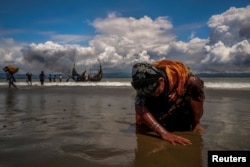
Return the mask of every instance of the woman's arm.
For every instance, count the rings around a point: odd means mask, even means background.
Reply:
[[[184,145],[188,144],[192,144],[190,140],[174,134],[169,132],[160,124],[157,121],[154,117],[148,110],[145,106],[137,104],[136,103],[135,108],[137,116],[137,121],[140,117],[140,121],[146,125],[155,132],[159,135],[160,135],[162,139],[167,141],[174,145],[177,143]]]
[[[200,132],[204,131],[204,130],[200,124],[200,120],[202,116],[203,112],[203,104],[205,99],[204,88],[204,82],[198,77],[192,74],[191,73],[187,84],[190,89],[191,100],[190,101],[190,105],[192,109],[194,115],[193,120],[194,118],[193,127],[193,131],[200,131]]]
[[[193,126],[194,127],[193,130],[195,132],[203,132],[204,130],[204,129],[200,124],[200,120],[202,116],[203,112],[203,105],[204,101],[203,100],[199,101],[197,101],[192,99],[191,98],[190,103],[194,116],[193,121],[194,119]]]

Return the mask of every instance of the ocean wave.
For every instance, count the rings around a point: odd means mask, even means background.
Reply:
[[[219,83],[213,82],[206,82],[205,85],[206,88],[221,89],[250,89],[250,83],[243,83],[237,82],[239,83],[234,83],[218,82]]]
[[[87,86],[105,86],[120,87],[124,86],[125,87],[131,86],[131,83],[129,82],[112,82],[107,81],[103,82],[45,82],[43,86],[47,87],[50,86],[84,86],[82,87]],[[25,82],[16,82],[18,83],[14,83],[18,86],[27,86],[27,83]],[[40,82],[32,82],[32,86],[41,86]],[[5,83],[1,82],[3,83],[0,83],[1,87],[2,86],[9,84],[7,82]]]
[[[78,86],[86,87],[90,86],[94,86],[113,87],[131,87],[131,83],[126,81],[102,81],[100,82],[46,82],[44,83],[44,87],[57,86],[73,86],[71,87]],[[205,88],[220,89],[250,89],[250,83],[242,82],[205,82],[204,84]],[[16,85],[19,86],[27,86],[27,83],[25,82],[17,82]],[[33,81],[32,86],[41,86],[40,82],[34,82]],[[0,86],[6,86],[9,84],[6,82],[0,82]]]

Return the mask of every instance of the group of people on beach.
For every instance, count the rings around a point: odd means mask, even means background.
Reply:
[[[11,86],[12,86],[17,89],[17,86],[15,84],[16,80],[13,73],[12,73],[8,71],[6,71],[6,78],[9,84],[9,88],[11,88]],[[32,84],[32,73],[28,72],[27,74],[26,72],[26,81],[29,86],[33,85]],[[45,76],[43,72],[43,70],[39,76],[41,84],[42,86],[44,81]]]
[[[6,78],[9,84],[9,88],[11,88],[11,86],[12,86],[17,89],[17,86],[15,84],[16,80],[14,74],[8,71],[6,73]],[[32,73],[26,73],[26,80],[27,84],[31,86],[32,84]]]
[[[48,76],[49,82],[53,82],[51,81],[56,82],[57,75],[53,75],[52,77],[52,74],[49,74],[49,78]],[[62,82],[63,75],[62,77],[61,73],[58,77],[60,83],[61,82]]]
[[[14,88],[18,88],[17,87],[15,84],[16,80],[14,75],[15,74],[7,70],[6,71],[6,78],[9,84],[9,88],[11,88],[12,85]],[[32,73],[30,72],[28,72],[24,75],[26,75],[26,81],[29,86],[32,86]],[[43,84],[44,86],[44,82],[46,78],[46,76],[44,72],[45,71],[41,71],[41,73],[39,75],[39,80],[42,86]],[[52,76],[50,73],[48,80],[49,78],[49,82],[52,82]],[[59,82],[62,82],[62,77],[63,79],[62,75],[59,75]],[[54,75],[53,80],[53,82],[56,82],[56,75]]]

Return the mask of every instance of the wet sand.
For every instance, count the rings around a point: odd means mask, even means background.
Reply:
[[[175,132],[192,140],[193,144],[188,146],[172,145],[167,142],[162,140],[155,136],[145,135],[135,133],[134,114],[134,106],[133,101],[135,94],[134,90],[129,87],[80,87],[82,86],[68,87],[61,86],[55,87],[43,87],[36,86],[32,87],[22,87],[17,90],[0,87],[0,167],[53,167],[57,166],[64,167],[100,166],[137,167],[142,166],[146,167],[157,166],[193,167],[206,166],[207,162],[207,150],[250,150],[250,116],[249,107],[250,91],[226,90],[206,90],[206,100],[204,108],[205,109],[202,122],[206,130],[204,134],[188,132]]]

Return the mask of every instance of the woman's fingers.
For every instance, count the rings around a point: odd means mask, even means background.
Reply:
[[[180,136],[172,134],[168,134],[168,136],[166,136],[166,138],[171,144],[176,145],[176,144],[187,145],[192,144],[192,142],[190,140]]]

